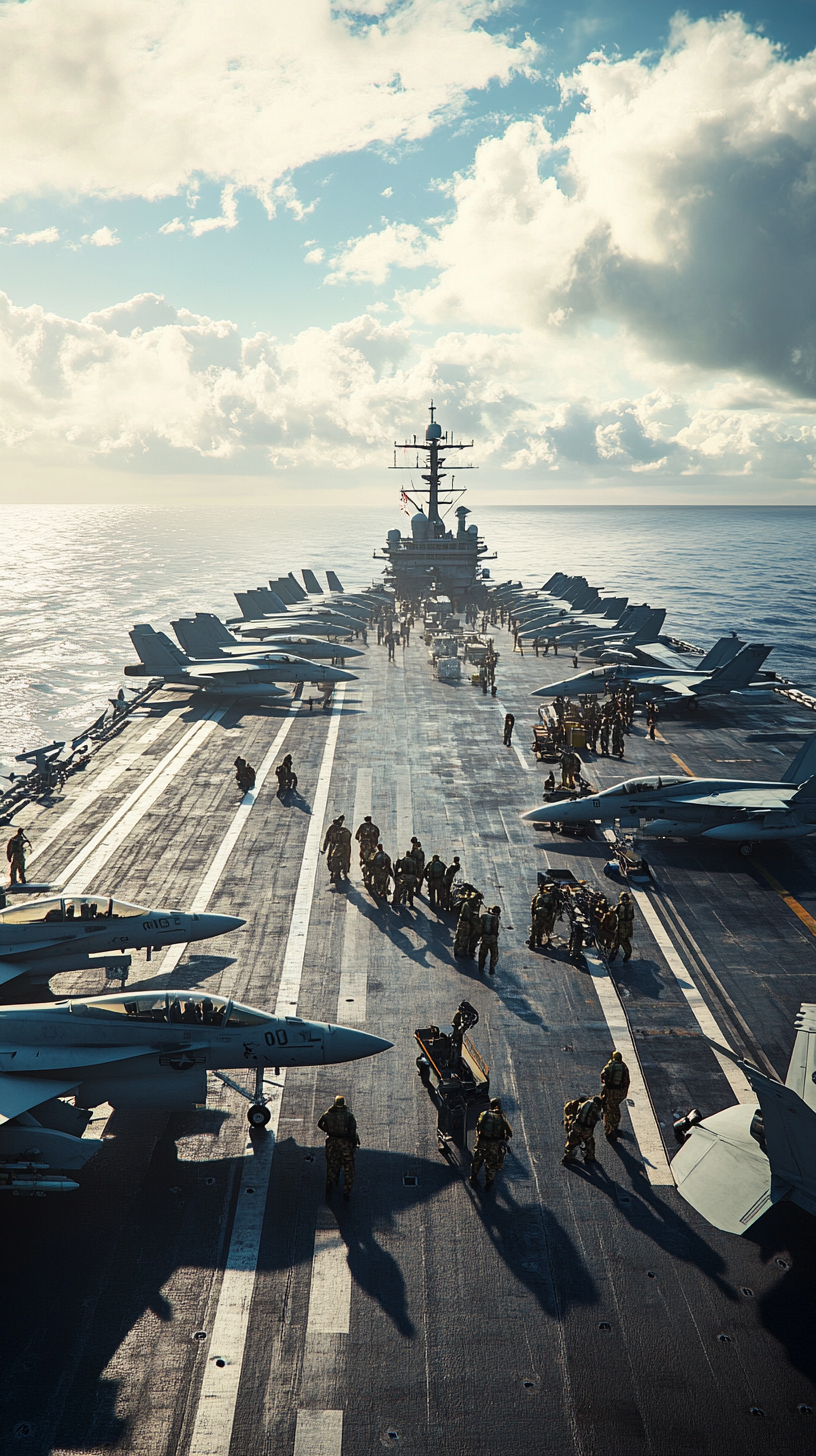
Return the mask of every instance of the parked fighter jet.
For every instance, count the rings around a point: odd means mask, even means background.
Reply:
[[[756,672],[773,649],[760,644],[754,644],[745,647],[723,666],[710,671],[705,666],[711,655],[692,671],[678,672],[671,670],[654,671],[621,665],[591,670],[535,690],[532,695],[544,697],[567,696],[576,697],[584,693],[601,693],[630,682],[637,697],[668,703],[685,699],[690,707],[698,707],[696,699],[707,696],[714,696],[765,684],[754,681]]]
[[[101,956],[106,952],[124,952],[144,948],[162,949],[166,946],[203,940],[238,929],[246,923],[242,918],[212,914],[196,914],[175,910],[141,907],[101,893],[85,895],[41,898],[0,910],[0,985],[24,976],[30,984],[44,984],[59,972],[114,965],[125,971],[130,962],[128,956]]]
[[[238,641],[215,614],[199,612],[191,619],[183,618],[171,623],[183,651],[193,658],[235,658],[242,661],[253,660],[262,665],[267,661],[269,652],[294,653],[310,661],[331,658],[345,658],[364,656],[363,649],[317,637],[274,634],[263,648]]]
[[[358,631],[361,625],[360,616],[345,609],[345,601],[342,609],[321,605],[291,606],[273,589],[259,588],[254,590],[234,593],[242,614],[242,624],[251,621],[276,621],[278,629],[311,631],[318,628],[339,632]]]
[[[251,1102],[247,1117],[253,1126],[263,1127],[270,1118],[264,1094],[264,1069],[332,1064],[360,1059],[389,1049],[391,1042],[360,1030],[272,1015],[202,991],[175,992],[160,990],[0,1009],[0,1187],[31,1191],[70,1191],[78,1186],[64,1175],[81,1167],[102,1143],[80,1138],[92,1108],[106,1102],[117,1109],[188,1109],[206,1104],[208,1071],[249,1067],[254,1073],[253,1093],[224,1078]],[[58,1100],[67,1095],[75,1096],[75,1108]]]
[[[324,683],[356,680],[356,674],[328,665],[319,665],[291,654],[271,653],[265,655],[263,665],[258,662],[238,662],[225,658],[194,661],[176,647],[164,633],[157,633],[147,624],[139,624],[129,634],[141,661],[139,665],[126,665],[124,671],[127,676],[161,677],[170,682],[198,688],[207,693],[220,695],[236,694],[264,699],[284,695],[283,690],[276,686],[279,681]]]
[[[639,828],[641,834],[657,837],[696,838],[737,843],[741,854],[750,856],[755,842],[803,837],[816,832],[816,732],[808,738],[778,782],[763,782],[669,776],[647,776],[622,782],[595,795],[549,803],[522,814],[523,821],[534,823],[612,823],[618,820],[623,828]]]
[[[802,1004],[796,1022],[797,1034],[784,1086],[719,1045],[715,1049],[738,1064],[757,1096],[758,1104],[740,1103],[693,1124],[686,1140],[670,1165],[680,1194],[715,1228],[742,1235],[773,1205],[786,1197],[813,1215],[816,1211],[816,1004]]]

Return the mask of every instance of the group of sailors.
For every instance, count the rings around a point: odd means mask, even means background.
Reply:
[[[557,920],[565,917],[571,925],[570,952],[580,952],[583,942],[589,938],[593,939],[608,962],[614,961],[619,951],[623,952],[623,962],[631,960],[635,912],[631,894],[626,889],[620,892],[617,903],[613,904],[603,892],[582,883],[562,884],[553,879],[545,879],[531,901],[531,919],[529,943],[530,949],[543,949],[551,944]],[[579,938],[575,933],[576,929],[580,930],[580,944],[575,945]]]

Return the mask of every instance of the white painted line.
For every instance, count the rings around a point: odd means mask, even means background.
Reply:
[[[271,1117],[265,1137],[247,1143],[237,1205],[222,1284],[212,1326],[208,1360],[202,1383],[188,1456],[228,1456],[232,1437],[265,1207],[286,1075],[284,1068],[268,1103]],[[315,877],[345,687],[342,683],[335,691],[283,962],[275,1015],[295,1014],[300,988]]]
[[[728,1046],[730,1040],[720,1027],[677,951],[645,892],[630,887],[632,894],[700,1028],[705,1036]],[[737,1066],[714,1050],[715,1056],[739,1102],[756,1103],[756,1094]]]
[[[630,1079],[627,1108],[649,1183],[660,1186],[675,1186],[661,1134],[648,1093],[639,1060],[638,1052],[630,1032],[627,1020],[608,968],[600,956],[591,949],[584,949],[584,955],[615,1049],[620,1051],[629,1069]]]
[[[340,1024],[360,1024],[366,1021],[368,965],[361,959],[360,950],[362,935],[367,933],[368,922],[351,899],[347,899],[346,905],[343,944],[336,1022]],[[366,814],[371,812],[372,769],[360,767],[357,772],[354,812],[354,833]],[[352,876],[356,883],[362,883],[359,868],[353,865]],[[354,840],[353,856],[359,858],[359,848]]]
[[[390,775],[395,789],[396,815],[396,851],[392,856],[392,860],[403,856],[410,846],[410,842],[413,835],[413,814],[410,771],[406,766],[400,766]]]
[[[329,1228],[317,1227],[315,1237],[307,1327],[307,1333],[334,1334],[348,1334],[350,1326],[351,1274],[348,1262],[348,1249],[337,1226]]]
[[[693,978],[669,936],[646,893],[628,883],[628,888],[636,903],[704,1036],[729,1046],[729,1039],[717,1022],[699,990]],[[756,1103],[756,1095],[737,1066],[728,1059],[713,1051],[717,1061],[739,1102]],[[603,830],[603,838],[612,844],[616,838],[612,830]]]
[[[227,705],[209,712],[207,717],[195,723],[165,756],[142,784],[137,787],[55,878],[64,885],[67,893],[82,894],[136,825],[157,800],[167,786],[203,743],[231,706]]]
[[[515,742],[511,738],[511,745],[522,768],[527,771],[533,771],[532,765],[526,761],[522,751]],[[495,704],[504,720],[507,711],[502,703],[496,698]],[[514,734],[515,732],[515,723],[514,725]]]
[[[244,796],[197,892],[192,904],[191,913],[202,914],[207,907],[234,847],[245,827],[247,819],[283,745],[301,705],[300,700],[294,700],[273,743],[267,753],[256,775],[255,788]],[[156,974],[164,976],[173,971],[189,947],[187,942],[170,948],[157,968]]]
[[[40,836],[37,829],[40,819],[35,820],[30,827],[36,838],[36,846],[26,858],[29,865],[45,852],[64,830],[77,820],[100,794],[108,790],[117,779],[141,757],[147,748],[153,744],[168,728],[178,722],[186,707],[169,711],[159,719],[152,721],[144,734],[133,742],[109,764],[93,776],[92,782],[82,789],[73,801],[71,807],[52,822],[46,832]]]
[[[300,1409],[297,1414],[297,1421],[293,1456],[342,1456],[343,1418],[343,1410],[318,1410]]]

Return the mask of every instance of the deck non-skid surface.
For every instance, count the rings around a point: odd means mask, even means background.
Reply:
[[[500,630],[499,699],[434,681],[420,638],[391,665],[375,646],[331,714],[308,710],[157,698],[62,800],[30,816],[38,874],[154,906],[194,904],[247,917],[244,931],[133,965],[129,986],[202,986],[263,1007],[367,1027],[394,1040],[394,1050],[359,1064],[287,1072],[274,1105],[277,1134],[248,1135],[244,1102],[216,1083],[204,1113],[98,1115],[106,1140],[71,1198],[5,1201],[2,1449],[196,1456],[359,1456],[386,1448],[445,1456],[508,1456],[536,1451],[601,1456],[640,1454],[816,1452],[815,1224],[790,1204],[773,1209],[743,1240],[716,1233],[679,1198],[667,1173],[673,1115],[694,1106],[711,1113],[739,1096],[701,1034],[712,1018],[722,1041],[785,1076],[799,1001],[816,999],[816,939],[754,864],[715,846],[661,842],[650,853],[658,885],[641,904],[631,965],[573,967],[562,944],[543,954],[526,946],[536,870],[550,864],[604,885],[605,841],[564,839],[519,823],[519,812],[539,800],[546,771],[529,754],[535,688],[564,665],[517,654]],[[349,885],[332,888],[317,848],[329,818],[343,811],[355,825],[370,811],[393,858],[418,834],[427,853],[460,854],[465,875],[502,907],[501,959],[495,978],[452,956],[453,922],[420,899],[399,911],[370,899],[354,862]],[[475,1036],[516,1133],[502,1177],[491,1194],[471,1189],[437,1151],[435,1110],[416,1073],[414,1026],[448,1022],[463,997],[481,1013]],[[649,743],[637,718],[624,763],[590,759],[589,775],[603,786],[637,770],[668,771],[678,757],[695,773],[775,778],[816,721],[784,700],[704,708],[695,719],[664,715],[659,743]],[[593,1091],[617,1033],[639,1056],[622,1139],[612,1147],[601,1137],[597,1170],[561,1167],[563,1101]],[[362,1135],[353,1198],[326,1206],[319,1116],[339,1090],[352,1102]],[[299,774],[298,794],[281,803],[271,774],[239,813],[231,765],[238,751],[259,767],[284,737]],[[802,843],[764,847],[758,861],[812,915],[813,847]],[[60,993],[101,991],[96,973],[59,978]],[[515,749],[502,747],[503,711],[516,714]]]

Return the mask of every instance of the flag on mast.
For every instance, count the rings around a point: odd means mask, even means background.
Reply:
[[[400,507],[406,514],[410,514],[409,505],[410,505],[409,498],[406,492],[402,489],[400,496]]]

